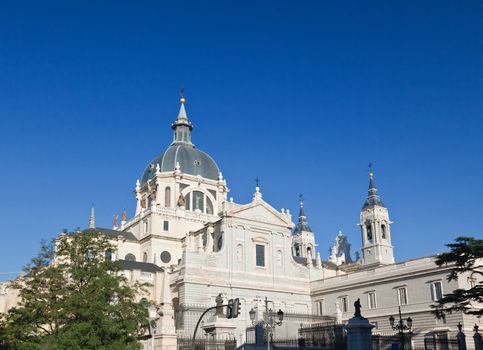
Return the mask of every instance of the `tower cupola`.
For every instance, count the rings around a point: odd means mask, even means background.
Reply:
[[[315,257],[315,247],[316,247],[314,235],[308,223],[304,208],[304,202],[303,197],[304,196],[300,195],[299,200],[299,212],[298,221],[293,230],[293,256],[304,257],[309,257],[307,256]]]
[[[368,194],[361,209],[359,226],[361,227],[362,241],[362,251],[364,264],[387,264],[394,263],[393,247],[391,244],[391,237],[390,226],[392,223],[389,218],[388,210],[377,193],[377,190],[374,183],[374,173],[372,164],[369,164],[369,183]]]
[[[181,92],[180,104],[180,109],[177,117],[171,127],[173,130],[173,144],[178,143],[184,143],[192,145],[191,140],[191,133],[193,126],[188,117],[184,106],[186,101],[183,92]]]

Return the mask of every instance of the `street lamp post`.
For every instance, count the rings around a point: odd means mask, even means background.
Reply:
[[[255,322],[256,313],[253,307],[249,312],[249,315],[253,325],[260,323],[263,327],[265,331],[267,342],[267,350],[270,350],[270,342],[273,335],[273,331],[276,326],[280,326],[283,321],[283,317],[284,313],[280,308],[277,314],[277,319],[279,320],[274,319],[273,315],[269,314],[273,311],[270,309],[268,309],[268,300],[266,296],[265,301],[265,310],[263,318],[260,322]]]
[[[412,326],[412,321],[411,317],[408,317],[405,325],[402,318],[400,305],[399,307],[399,320],[397,324],[395,324],[395,318],[392,316],[389,317],[390,324],[393,330],[398,330],[398,332],[401,337],[401,349],[404,350],[405,348],[405,331],[411,332]]]

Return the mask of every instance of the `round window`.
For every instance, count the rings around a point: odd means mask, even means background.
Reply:
[[[167,251],[163,251],[160,256],[162,262],[165,263],[169,263],[171,260],[171,254]]]

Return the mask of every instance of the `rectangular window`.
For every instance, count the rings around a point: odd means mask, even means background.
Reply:
[[[405,287],[400,287],[402,288],[398,288],[398,293],[399,305],[406,305],[408,304],[407,293],[407,288]]]
[[[374,292],[369,292],[368,295],[368,309],[375,309],[377,307],[376,302],[376,293]]]
[[[256,247],[256,266],[259,266],[264,267],[265,265],[265,247],[266,246],[257,244]]]
[[[163,230],[165,231],[169,231],[169,221],[164,221],[163,224]]]
[[[324,300],[320,300],[316,302],[317,314],[321,316],[325,314],[325,309]]]
[[[342,312],[348,312],[348,297],[346,296],[342,296],[344,297],[340,297],[339,300],[340,307]]]
[[[431,297],[433,301],[437,301],[441,299],[443,295],[442,290],[442,283],[439,281],[431,283]]]

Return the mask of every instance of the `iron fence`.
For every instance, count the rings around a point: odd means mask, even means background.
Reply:
[[[336,341],[340,339],[336,339],[336,326],[334,322],[325,322],[323,323],[319,323],[307,325],[301,325],[298,331],[299,335],[300,346],[314,346],[321,347],[336,348]],[[342,329],[341,330],[341,336],[343,336]]]
[[[459,350],[457,338],[452,337],[446,333],[440,334],[436,333],[434,334],[425,336],[424,341],[425,350]]]
[[[194,344],[194,350],[234,350],[236,347],[236,340],[232,338],[219,338],[210,336],[205,338],[199,338],[195,339]],[[192,338],[188,337],[178,337],[177,342],[177,346],[178,350],[193,350],[193,342]]]
[[[374,350],[383,350],[402,349],[402,343],[404,340],[404,350],[420,350],[420,348],[414,347],[412,338],[414,337],[414,333],[410,332],[406,332],[402,334],[397,332],[388,332],[384,333],[378,332],[372,334],[372,342]]]

